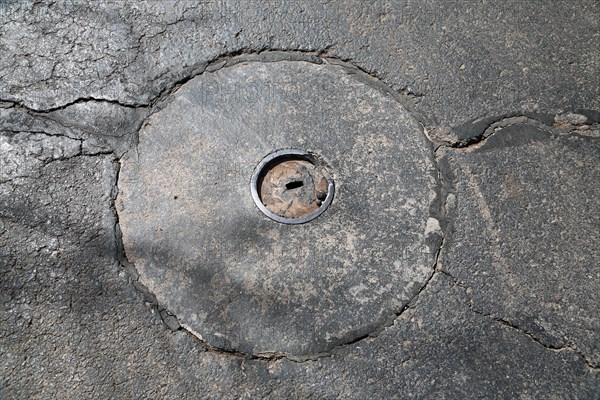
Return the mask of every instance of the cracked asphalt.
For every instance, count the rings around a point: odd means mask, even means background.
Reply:
[[[0,399],[345,398],[454,399],[464,398],[597,399],[600,395],[600,77],[600,7],[597,1],[554,2],[388,1],[356,2],[298,1],[21,1],[1,0],[0,11]],[[339,261],[345,269],[323,269],[325,274],[349,270],[358,282],[371,266],[369,297],[352,290],[359,285],[343,275],[321,280],[320,292],[289,309],[282,308],[288,283],[304,288],[317,273],[273,275],[271,291],[281,295],[282,303],[251,303],[265,283],[240,274],[239,281],[205,279],[203,258],[190,237],[202,237],[203,225],[196,226],[191,202],[169,232],[194,232],[187,238],[154,234],[171,215],[135,214],[150,203],[145,188],[176,186],[186,166],[223,153],[195,152],[182,163],[180,155],[200,148],[184,128],[193,123],[200,132],[219,131],[205,142],[229,145],[232,132],[274,128],[262,140],[243,142],[256,162],[273,146],[292,146],[300,136],[329,157],[341,189],[328,211],[304,227],[325,227],[334,249],[343,248],[344,223],[355,217],[353,228],[369,227]],[[334,153],[350,146],[380,155],[390,147],[407,162],[365,163],[365,175],[392,168],[410,192],[382,191],[381,199],[352,197],[355,166]],[[254,111],[263,103],[230,98],[231,89],[202,91],[202,81],[226,88],[241,76],[253,82],[285,77],[285,85],[268,95],[277,100],[269,120]],[[254,213],[233,195],[229,212],[247,216],[221,248],[265,225],[282,234],[255,240],[260,251],[280,243],[275,237],[297,240],[294,232]],[[175,168],[135,186],[126,179],[139,173],[127,163],[134,159],[144,168],[172,162]],[[354,129],[348,136],[293,135],[300,123],[323,129],[331,126]],[[376,230],[378,215],[360,201],[386,210],[398,206],[390,221],[406,212],[407,222]],[[189,289],[188,277],[201,295],[175,300],[179,287]],[[261,267],[251,256],[227,260],[232,266]],[[152,275],[163,266],[182,269],[182,275]],[[202,215],[207,225],[230,226],[208,212]],[[362,250],[378,246],[383,250],[363,263]],[[187,111],[185,100],[200,98],[204,108]],[[246,289],[240,299],[209,296]],[[326,94],[313,102],[309,87],[313,83]],[[209,316],[199,321],[189,307],[200,307]],[[376,127],[385,140],[366,140]],[[138,252],[136,235],[150,243]],[[246,173],[242,156],[235,163]]]

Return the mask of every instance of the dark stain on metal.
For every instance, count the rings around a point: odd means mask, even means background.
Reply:
[[[253,199],[260,210],[270,218],[278,222],[288,224],[300,224],[308,222],[314,219],[324,212],[332,202],[334,194],[334,183],[329,172],[321,159],[313,154],[302,150],[292,149],[287,149],[271,153],[261,161],[254,171],[251,183],[251,191]]]

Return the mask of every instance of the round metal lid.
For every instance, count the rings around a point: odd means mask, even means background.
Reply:
[[[155,295],[161,306],[176,316],[183,327],[213,347],[252,354],[285,354],[291,357],[309,357],[383,328],[407,304],[431,275],[441,232],[433,211],[436,201],[437,181],[430,147],[418,124],[392,96],[357,79],[340,66],[291,61],[242,63],[200,75],[184,84],[141,128],[137,149],[128,152],[121,161],[117,207],[125,252],[139,272],[139,281]],[[259,190],[259,182],[276,163],[297,160],[272,172],[266,187]],[[294,210],[284,211],[286,200]]]

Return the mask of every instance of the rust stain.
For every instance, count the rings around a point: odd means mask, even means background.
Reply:
[[[280,216],[288,218],[299,218],[309,215],[318,209],[327,195],[328,183],[321,169],[306,160],[287,160],[275,165],[265,174],[259,191],[262,202],[270,211]]]

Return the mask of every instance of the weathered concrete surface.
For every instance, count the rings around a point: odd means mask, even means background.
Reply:
[[[442,237],[440,225],[441,206],[431,146],[417,121],[389,94],[364,84],[338,65],[285,61],[242,63],[194,78],[181,87],[141,129],[137,146],[122,159],[117,206],[126,257],[138,270],[140,283],[157,296],[159,304],[178,317],[180,323],[212,347],[252,354],[286,354],[292,357],[317,355],[381,329],[417,294],[431,275]],[[330,167],[336,183],[336,195],[329,209],[317,219],[302,225],[285,225],[269,219],[254,205],[249,184],[256,165],[268,154],[284,148],[298,148],[321,155]]]
[[[342,2],[246,1],[234,2],[62,2],[4,1],[0,3],[0,305],[0,397],[14,399],[85,398],[446,398],[597,399],[600,382],[598,366],[598,259],[597,199],[599,95],[598,8],[597,1],[553,2]],[[214,72],[235,53],[253,54],[263,50],[284,50],[283,54],[264,53],[264,57],[319,58],[330,63],[341,57],[411,98],[413,108],[434,142],[467,148],[438,152],[451,223],[435,275],[418,295],[385,330],[333,349],[330,356],[301,362],[275,357],[258,359],[211,349],[184,330],[140,283],[132,265],[116,263],[123,255],[113,200],[120,158],[125,151],[135,152],[138,130],[148,113],[158,111],[173,89],[204,70],[209,61],[226,56],[208,69]],[[505,124],[521,125],[512,131],[495,132]],[[526,114],[545,124],[524,118],[504,118]],[[553,133],[536,132],[525,123]],[[476,173],[486,165],[485,177]]]

